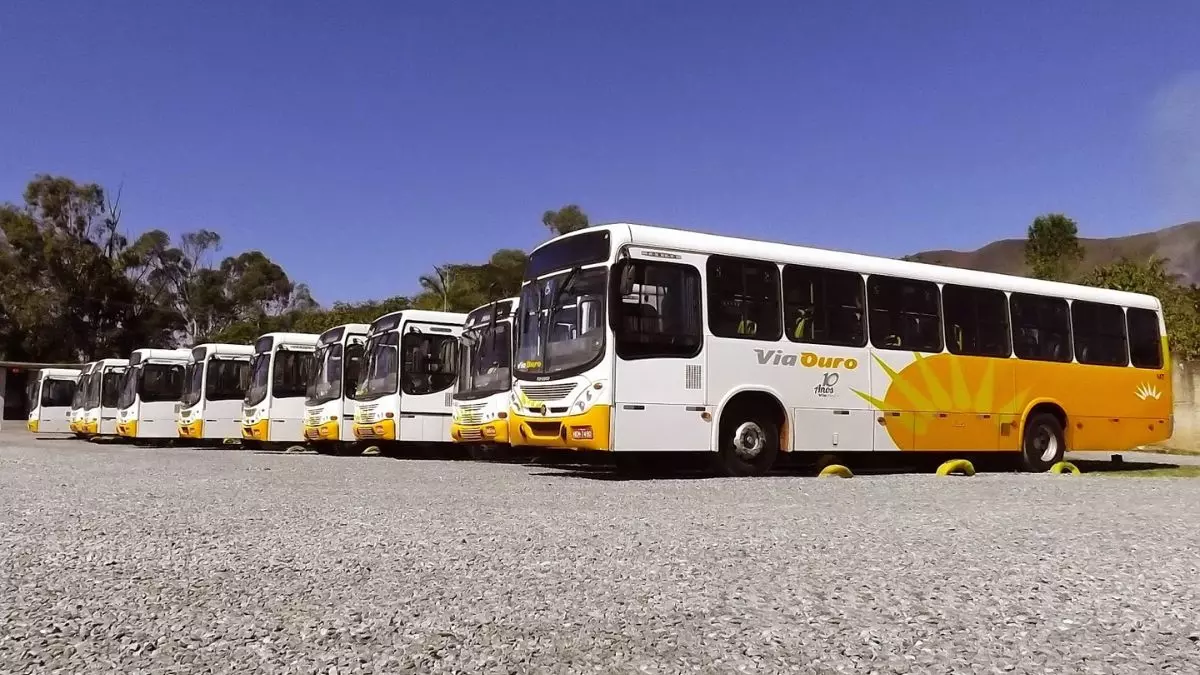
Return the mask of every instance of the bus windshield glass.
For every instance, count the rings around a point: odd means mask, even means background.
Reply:
[[[306,396],[306,404],[311,405],[316,405],[327,402],[342,396],[342,379],[343,345],[339,343],[334,343],[323,346],[316,352],[315,359],[316,366],[313,370],[307,385]]]
[[[196,405],[200,401],[203,389],[204,365],[204,361],[193,361],[188,363],[185,368],[183,389],[180,400],[183,407],[190,407]]]
[[[129,367],[124,374],[117,403],[117,408],[124,409],[132,405],[136,400],[139,375],[142,369],[142,365]]]
[[[580,370],[595,362],[603,355],[605,335],[605,298],[607,270],[604,266],[581,270],[574,268],[525,285],[520,296],[517,324],[519,345],[514,375],[519,379],[529,379],[541,375],[562,375]]]
[[[389,332],[371,337],[367,342],[365,365],[358,389],[358,400],[368,400],[399,392],[399,331],[387,331]]]
[[[268,392],[271,352],[261,352],[254,355],[251,364],[251,377],[244,401],[246,405],[254,406],[260,403],[266,398]]]
[[[498,322],[493,326],[483,326],[470,331],[469,344],[464,344],[460,352],[460,360],[458,371],[457,394],[460,399],[508,391],[511,385],[512,334],[510,322]]]

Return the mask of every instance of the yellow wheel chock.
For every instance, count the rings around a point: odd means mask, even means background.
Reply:
[[[1052,474],[1062,474],[1066,473],[1070,475],[1080,475],[1081,472],[1079,468],[1070,462],[1064,461],[1060,461],[1049,467],[1051,468],[1047,471]]]
[[[365,456],[376,456],[381,454],[381,450],[379,446],[373,445],[364,449],[361,454]]]
[[[969,460],[963,459],[952,459],[941,464],[936,471],[937,476],[960,475],[971,476],[975,475],[975,470],[973,465]]]
[[[288,454],[304,453],[307,449],[305,446],[296,444],[298,445],[292,445],[287,448],[285,452]]]
[[[817,477],[824,478],[829,477],[852,478],[854,474],[852,472],[848,467],[840,464],[829,464],[822,469]]]

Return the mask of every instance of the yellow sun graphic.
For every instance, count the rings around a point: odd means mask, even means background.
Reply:
[[[1028,391],[1014,392],[1011,371],[1004,367],[997,376],[997,360],[941,354],[927,357],[914,352],[914,361],[897,372],[875,354],[874,360],[891,380],[882,400],[858,390],[853,392],[881,411],[913,414],[912,434],[900,424],[887,426],[889,434],[898,449],[991,449],[997,447],[1002,414],[1016,414],[1019,402],[1027,397]]]

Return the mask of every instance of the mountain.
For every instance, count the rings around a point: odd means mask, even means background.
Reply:
[[[1152,255],[1167,259],[1169,271],[1181,275],[1181,282],[1200,284],[1200,221],[1194,221],[1160,230],[1113,238],[1079,238],[1086,254],[1078,270],[1085,271],[1127,257],[1131,259],[1145,259]],[[910,255],[907,259],[921,262],[1025,276],[1029,272],[1024,260],[1024,239],[1006,239],[993,242],[973,251],[933,250]]]

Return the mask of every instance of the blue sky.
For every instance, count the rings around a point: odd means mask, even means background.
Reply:
[[[1021,236],[1034,215],[1056,209],[1076,217],[1085,236],[1127,234],[1200,218],[1200,66],[1194,47],[1200,2],[1163,0],[1143,6],[1114,0],[1021,2],[838,0],[745,3],[684,0],[387,2],[235,1],[172,2],[9,0],[0,16],[0,198],[15,201],[34,172],[49,172],[123,188],[125,223],[133,231],[162,227],[173,234],[207,226],[224,234],[226,254],[253,247],[267,252],[324,302],[410,293],[433,262],[483,259],[497,247],[529,248],[545,238],[540,212],[576,201],[597,221],[633,220],[887,255],[932,248],[974,248],[996,238]]]

